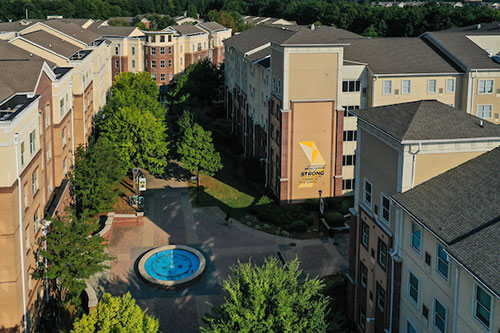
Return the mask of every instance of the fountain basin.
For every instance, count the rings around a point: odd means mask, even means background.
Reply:
[[[197,250],[188,246],[178,245],[171,245],[155,248],[145,253],[140,260],[138,264],[138,270],[139,276],[147,282],[158,287],[168,289],[176,289],[187,285],[197,280],[203,272],[206,266],[206,258]]]

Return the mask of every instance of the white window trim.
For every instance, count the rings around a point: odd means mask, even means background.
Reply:
[[[422,256],[422,252],[421,249],[417,249],[413,246],[412,242],[413,236],[413,226],[414,224],[418,226],[419,227],[421,231],[420,244],[420,248],[422,248],[423,238],[423,228],[417,223],[412,220],[411,223],[410,228],[409,247],[415,251],[419,256],[420,257]]]
[[[420,300],[420,294],[421,294],[420,290],[421,282],[417,275],[413,273],[410,269],[408,269],[407,280],[407,297],[410,301],[417,309],[419,308]],[[414,300],[410,295],[410,274],[412,274],[417,279],[418,283],[417,297],[417,301]]]
[[[448,253],[446,252],[446,248],[442,245],[439,243],[437,243],[436,246],[436,253],[435,266],[435,270],[442,279],[448,283],[449,283],[450,269],[450,262]],[[438,267],[439,259],[440,261],[439,254],[439,246],[440,244],[443,248],[445,252],[448,257],[448,277],[443,276],[443,274],[439,271]]]
[[[392,80],[383,80],[382,87],[382,94],[385,95],[392,95]],[[390,88],[390,92],[388,93],[385,92],[385,84],[386,82],[390,82],[391,87]]]
[[[482,119],[489,119],[493,118],[493,105],[491,104],[477,104],[476,107],[476,116]],[[491,117],[484,117],[484,118],[480,116],[479,117],[478,110],[481,105],[483,108],[483,114],[484,112],[484,106],[490,106],[491,108]]]
[[[428,79],[427,82],[427,94],[436,94],[438,89],[437,86],[437,79]],[[434,87],[435,89],[435,91],[433,92],[430,91],[430,82],[433,81],[436,83]]]
[[[410,79],[406,80],[406,79],[401,81],[401,94],[406,95],[412,94],[411,93],[411,81]],[[407,81],[409,82],[409,90],[408,92],[404,92],[404,82]]]
[[[445,84],[446,84],[445,89],[445,93],[449,94],[454,93],[455,93],[456,87],[456,82],[455,78],[447,78]],[[453,81],[453,91],[449,91],[448,88],[448,82],[449,80]]]
[[[483,328],[486,332],[490,332],[490,330],[492,327],[492,316],[493,318],[492,313],[494,314],[494,300],[493,302],[494,297],[484,288],[480,287],[478,283],[474,282],[473,283],[473,290],[471,310],[471,315],[473,319],[477,322],[479,326]],[[489,317],[490,324],[491,325],[487,326],[478,318],[477,318],[475,309],[476,305],[477,288],[480,288],[490,296],[490,319]]]
[[[495,89],[495,80],[491,79],[480,79],[478,80],[477,91],[478,95],[490,94],[494,94],[493,93]],[[479,90],[481,81],[491,81],[493,82],[492,87],[492,91],[490,92],[480,92]]]
[[[405,326],[406,326],[405,328],[405,332],[407,332],[407,329],[406,329],[408,325],[408,323],[416,330],[414,331],[418,333],[419,331],[416,325],[414,325],[414,324],[407,316],[406,318],[406,322],[407,322]]]
[[[363,188],[363,198],[362,202],[369,208],[371,212],[373,209],[373,187],[372,183],[365,178],[364,177]],[[369,203],[366,202],[366,183],[369,183],[371,187],[371,193],[370,191],[371,197],[370,195],[371,202]]]
[[[366,283],[363,283],[363,280],[361,276],[360,277],[360,284],[365,288],[367,288],[368,276],[368,268],[362,263],[360,263],[366,267],[364,268],[367,268],[366,273],[367,273],[366,276]],[[362,272],[362,269],[360,269],[360,273],[362,274],[359,275],[363,275]]]
[[[389,226],[390,226],[391,215],[391,211],[392,205],[390,198],[387,196],[382,192],[380,194],[380,212],[379,214],[380,220]],[[389,202],[389,218],[387,221],[383,216],[383,200],[384,196]]]
[[[370,229],[368,225],[364,222],[362,222],[361,227],[361,244],[362,246],[366,246],[366,248],[369,248],[369,243],[370,235],[369,233]],[[368,229],[367,240],[367,244],[364,243],[364,236],[365,234],[363,228],[366,225]]]
[[[379,298],[379,294],[377,291],[376,296],[376,303],[377,307],[381,312],[386,313],[384,312],[388,309],[386,308],[387,302],[387,293],[385,289],[379,284],[378,283],[379,287],[377,290],[378,292],[380,289],[384,290],[384,308],[382,309],[380,305]]]
[[[444,307],[446,311],[445,316],[445,325],[444,332],[447,332],[448,324],[448,309],[444,304],[437,296],[433,295],[432,302],[432,326],[436,331],[440,332],[439,328],[435,325],[435,310],[436,312],[435,306],[435,302],[436,300]]]

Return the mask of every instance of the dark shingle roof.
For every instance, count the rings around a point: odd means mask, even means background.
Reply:
[[[230,47],[232,47],[243,53],[244,53],[271,42],[281,43],[289,38],[298,30],[297,26],[286,28],[275,26],[259,25],[250,29],[249,29],[224,40],[224,44]]]
[[[193,25],[189,24],[185,24],[181,25],[176,25],[171,27],[180,33],[180,34],[184,35],[197,34],[206,33],[205,31]]]
[[[216,22],[202,22],[198,24],[198,25],[210,31],[214,31],[223,30],[227,29],[227,28],[220,24]]]
[[[312,29],[308,27],[304,26],[300,26],[300,29],[288,39],[281,44],[286,45],[293,45],[297,44],[308,45],[335,44],[344,44],[348,43],[347,39],[366,39],[361,36],[349,31],[343,29],[335,28],[327,26],[319,26]]]
[[[413,38],[400,37],[396,38],[355,39],[351,41],[351,45],[344,47],[344,60],[353,61],[367,64],[374,74],[410,74],[433,73],[457,73],[458,69],[443,57],[439,55],[434,48],[420,38]]]
[[[371,124],[401,142],[433,140],[444,140],[500,137],[500,126],[491,123],[487,121],[483,121],[483,127],[479,126],[480,119],[471,115],[435,100],[424,100],[420,101],[381,106],[350,111],[362,120]]]
[[[0,31],[9,32],[18,32],[27,28],[33,24],[37,23],[44,20],[38,19],[31,19],[29,20],[23,20],[12,22],[1,22],[0,25]]]
[[[52,19],[48,20],[42,21],[42,23],[53,28],[62,32],[86,44],[88,44],[93,41],[99,38],[100,36],[91,31],[80,26],[68,20],[64,19]]]
[[[246,57],[247,60],[252,62],[260,60],[268,56],[270,56],[270,47],[267,47],[263,49],[256,52],[252,53]]]
[[[44,60],[0,60],[0,84],[0,103],[11,96],[16,93],[21,93],[34,92],[43,66]]]
[[[28,33],[21,35],[21,37],[36,44],[63,56],[68,58],[80,49],[80,48],[71,43],[68,42],[47,32],[43,30],[39,30],[37,31]]]
[[[445,32],[461,32],[467,34],[500,34],[500,22],[498,21],[493,21],[489,23],[480,23],[478,28],[478,24],[471,25],[463,27],[455,27],[448,29],[442,31]]]
[[[429,38],[434,40],[440,44],[452,55],[467,67],[470,69],[487,69],[500,70],[500,64],[496,63],[493,59],[489,57],[487,52],[470,40],[464,33],[458,32],[433,32],[431,33],[427,33],[422,38]]]
[[[393,199],[407,210],[421,223],[447,243],[449,253],[472,271],[500,296],[500,280],[498,276],[500,269],[500,257],[499,253],[500,235],[500,147],[496,148],[431,179],[406,192],[393,195]]]
[[[95,33],[100,36],[109,37],[117,36],[118,37],[124,37],[128,36],[136,29],[138,29],[134,26],[101,26],[99,25],[103,22],[100,22],[100,24],[94,24],[90,25],[87,29]]]

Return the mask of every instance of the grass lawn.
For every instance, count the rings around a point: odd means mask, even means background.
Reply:
[[[123,180],[120,181],[118,188],[120,193],[114,206],[113,211],[119,214],[135,214],[136,212],[134,208],[129,205],[128,201],[128,197],[134,194],[132,180],[126,175]]]
[[[190,191],[193,205],[203,207],[218,206],[237,220],[248,213],[248,207],[257,199],[262,195],[261,190],[255,185],[247,180],[238,160],[227,151],[223,149],[220,151],[224,167],[214,177],[202,174],[200,176],[200,191],[199,204],[196,199],[196,184],[190,187]]]

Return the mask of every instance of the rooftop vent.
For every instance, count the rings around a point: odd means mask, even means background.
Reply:
[[[479,120],[479,125],[480,127],[484,127],[484,123],[483,120]]]

